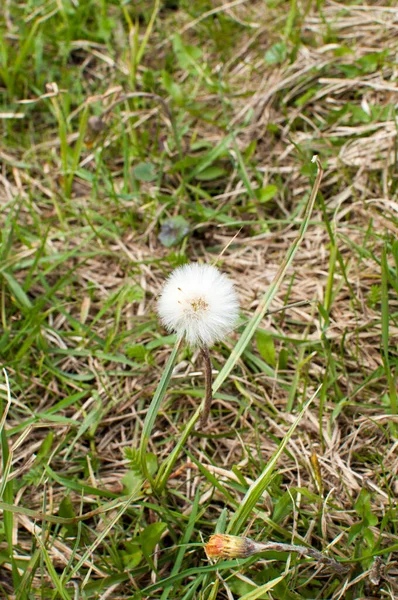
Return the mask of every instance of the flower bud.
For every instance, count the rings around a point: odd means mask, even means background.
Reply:
[[[212,559],[223,558],[246,558],[259,551],[255,542],[246,537],[235,536],[224,534],[214,534],[209,539],[209,540],[205,546],[205,550],[207,557]]]

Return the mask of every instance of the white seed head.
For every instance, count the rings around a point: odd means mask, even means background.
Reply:
[[[214,266],[204,264],[192,263],[178,268],[170,275],[164,287],[158,303],[158,312],[162,322],[168,330],[176,332],[179,337],[185,337],[190,346],[212,346],[215,342],[220,341],[232,330],[236,323],[239,312],[239,305],[237,296],[231,281]]]

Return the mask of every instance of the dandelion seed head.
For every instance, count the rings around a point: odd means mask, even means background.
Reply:
[[[190,346],[212,346],[215,342],[220,341],[232,330],[236,323],[239,312],[239,305],[237,296],[231,281],[214,266],[204,264],[192,263],[178,268],[171,274],[164,287],[158,303],[158,312],[162,322],[168,330],[176,332],[179,337],[185,337]]]

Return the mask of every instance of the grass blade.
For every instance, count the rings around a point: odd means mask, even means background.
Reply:
[[[322,167],[318,158],[314,157],[318,168],[317,176],[310,197],[306,206],[305,212],[298,236],[291,245],[286,255],[285,259],[266,293],[259,304],[253,316],[250,320],[245,329],[238,342],[232,351],[227,361],[214,382],[213,387],[213,394],[217,391],[225,380],[229,375],[255,333],[270,305],[276,294],[293,259],[303,240],[305,234],[308,227],[323,173]]]
[[[386,247],[384,246],[382,254],[381,265],[381,306],[382,346],[384,367],[389,387],[390,406],[391,414],[393,415],[397,415],[398,406],[396,385],[395,384],[395,378],[390,365],[389,354],[389,310],[388,287],[388,268]],[[391,427],[393,434],[396,434],[397,426],[395,423],[391,423]]]
[[[151,433],[162,401],[166,393],[178,352],[183,341],[180,338],[176,343],[174,348],[167,362],[159,383],[147,412],[142,432],[139,451],[143,475],[150,481],[153,481],[148,471],[146,460],[146,453]]]
[[[0,423],[1,427],[0,436],[2,455],[2,482],[0,488],[0,499],[4,498],[5,502],[12,505],[14,500],[14,496],[13,479],[8,480],[12,465],[12,450],[9,446],[6,431],[4,426],[6,418],[11,402],[11,395],[7,372],[3,369],[6,382],[7,400],[7,405],[2,416]],[[21,579],[14,556],[13,543],[14,517],[12,511],[4,511],[3,516],[5,538],[7,546],[7,551],[11,566],[13,583],[15,588],[17,589]]]
[[[307,409],[320,390],[321,385],[306,403],[272,457],[264,470],[254,483],[251,485],[242,502],[232,518],[228,528],[228,533],[234,535],[238,535],[242,527],[250,516],[254,507],[266,489],[269,483],[276,465],[280,457]]]
[[[272,580],[250,592],[240,597],[240,600],[257,600],[258,598],[262,598],[265,593],[273,589],[279,582],[283,580],[285,576],[283,575]]]

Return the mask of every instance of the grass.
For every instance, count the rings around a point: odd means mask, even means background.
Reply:
[[[57,599],[287,599],[393,598],[397,595],[396,564],[398,555],[397,474],[397,382],[398,284],[396,110],[397,87],[395,83],[396,12],[392,4],[268,2],[209,2],[204,0],[8,2],[1,8],[0,69],[0,207],[2,219],[0,254],[0,350],[2,373],[0,384],[1,479],[0,484],[0,598],[6,600]],[[154,307],[163,281],[173,268],[192,259],[215,263],[234,280],[242,305],[242,321],[227,341],[212,350],[214,399],[208,426],[195,430],[205,392],[200,357],[161,330]],[[298,544],[317,549],[350,567],[344,578],[300,554],[267,551],[253,558],[208,562],[202,544],[216,531],[248,536],[256,540]],[[312,197],[317,171],[312,155],[318,154],[324,171],[318,194]]]

